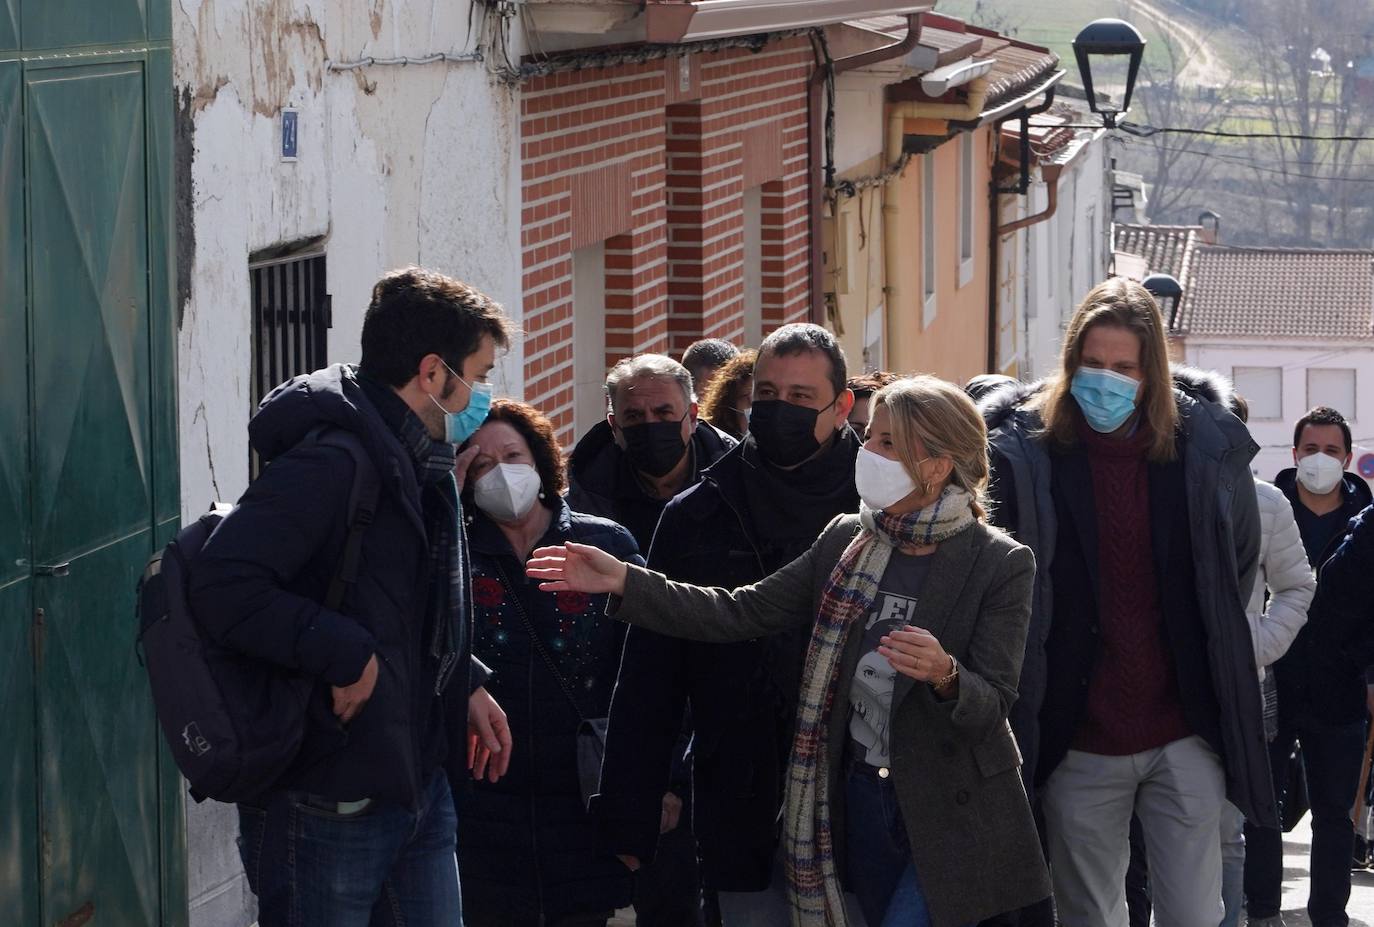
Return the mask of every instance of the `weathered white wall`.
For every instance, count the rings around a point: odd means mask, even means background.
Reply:
[[[1250,431],[1261,449],[1252,463],[1252,471],[1261,478],[1272,481],[1279,470],[1293,466],[1292,449],[1293,426],[1312,406],[1307,393],[1307,370],[1319,368],[1356,369],[1356,409],[1340,409],[1350,423],[1354,440],[1354,461],[1374,450],[1374,413],[1363,400],[1374,381],[1374,345],[1316,341],[1306,342],[1275,343],[1275,339],[1205,338],[1190,336],[1184,345],[1187,364],[1221,373],[1230,379],[1234,367],[1282,367],[1282,418],[1269,421],[1250,420]]]
[[[1099,133],[1075,141],[1065,154],[1073,158],[1059,177],[1057,210],[1050,218],[1003,238],[999,253],[1000,270],[999,317],[1005,323],[999,342],[1003,369],[1012,370],[1022,379],[1035,380],[1053,372],[1057,367],[1063,331],[1075,307],[1090,288],[1106,278],[1109,261],[1110,209],[1106,139]],[[1048,203],[1048,190],[1037,168],[1032,171],[1032,185],[1027,197],[1003,196],[1002,219],[1004,224],[1042,211]]]
[[[191,205],[179,217],[182,306],[179,370],[183,515],[191,518],[213,499],[235,499],[247,485],[250,354],[248,255],[260,249],[323,235],[335,323],[329,339],[330,360],[356,361],[362,318],[372,284],[383,271],[416,262],[463,278],[501,301],[517,320],[520,311],[518,105],[514,92],[495,82],[481,62],[376,67],[329,73],[324,62],[468,51],[477,38],[468,34],[468,2],[434,0],[180,0],[174,7],[175,78],[179,110],[179,196]],[[198,927],[242,927],[254,919],[234,844],[236,822],[231,807],[209,803],[188,809],[192,921]],[[287,106],[299,109],[299,160],[280,161],[279,112]],[[523,386],[518,347],[498,370],[498,394],[520,395]]]

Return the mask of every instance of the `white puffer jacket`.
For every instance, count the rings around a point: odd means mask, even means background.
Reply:
[[[1255,483],[1261,526],[1260,574],[1254,586],[1247,611],[1260,677],[1264,676],[1266,668],[1283,656],[1306,621],[1308,609],[1315,594],[1316,581],[1308,560],[1290,502],[1280,489],[1269,483],[1256,479]],[[1266,610],[1264,596],[1267,588],[1269,596]]]

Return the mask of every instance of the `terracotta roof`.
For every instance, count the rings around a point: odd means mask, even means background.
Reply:
[[[988,76],[989,86],[984,108],[989,109],[1030,89],[1057,69],[1060,60],[1057,54],[1046,48],[1025,43],[971,27],[969,32],[982,35],[984,41],[976,57],[992,57],[995,62]]]
[[[988,110],[1031,89],[1055,71],[1060,61],[1058,55],[1047,48],[1027,43],[938,14],[926,14],[919,34],[919,44],[936,52],[936,67],[947,65],[968,58],[994,60],[987,78],[989,85],[983,109]],[[852,25],[894,36],[906,34],[907,19],[897,16],[879,16],[851,21]]]
[[[1138,255],[1145,259],[1151,273],[1165,273],[1176,278],[1186,293],[1188,289],[1194,253],[1201,243],[1201,226],[1193,226],[1116,224],[1114,231],[1114,250]]]
[[[1075,120],[1063,115],[1051,113],[1041,113],[1030,117],[1028,130],[1033,156],[1042,161],[1047,161],[1067,147],[1077,137],[1079,130],[1067,126]],[[1014,162],[1019,162],[1020,120],[1009,120],[1001,124],[1002,144],[1001,154],[1003,159]]]
[[[1374,250],[1319,250],[1245,249],[1220,246],[1200,246],[1194,256],[1191,283],[1187,286],[1177,328],[1183,333],[1345,340],[1374,340]]]
[[[921,30],[919,40],[921,45],[936,49],[938,53],[938,65],[942,66],[969,57],[980,57],[981,37],[967,32],[924,25]]]

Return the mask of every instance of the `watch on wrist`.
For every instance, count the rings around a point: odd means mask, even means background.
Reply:
[[[959,673],[959,665],[953,655],[949,653],[950,665],[950,672],[943,677],[932,682],[931,685],[937,689],[943,689],[947,687],[957,680]]]

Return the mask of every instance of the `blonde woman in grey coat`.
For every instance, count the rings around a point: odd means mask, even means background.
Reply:
[[[1034,562],[1029,550],[985,523],[981,499],[989,473],[983,420],[961,389],[932,377],[914,377],[879,390],[856,473],[862,511],[835,519],[806,554],[756,585],[731,591],[672,583],[660,574],[622,563],[594,548],[573,544],[536,550],[527,571],[547,589],[613,594],[611,612],[622,620],[666,634],[704,641],[742,641],[813,623],[788,782],[784,832],[794,925],[846,925],[844,890],[853,891],[869,927],[958,927],[1041,900],[1050,894],[1049,881],[1019,772],[1020,755],[1005,718],[1016,691],[1029,617]]]

